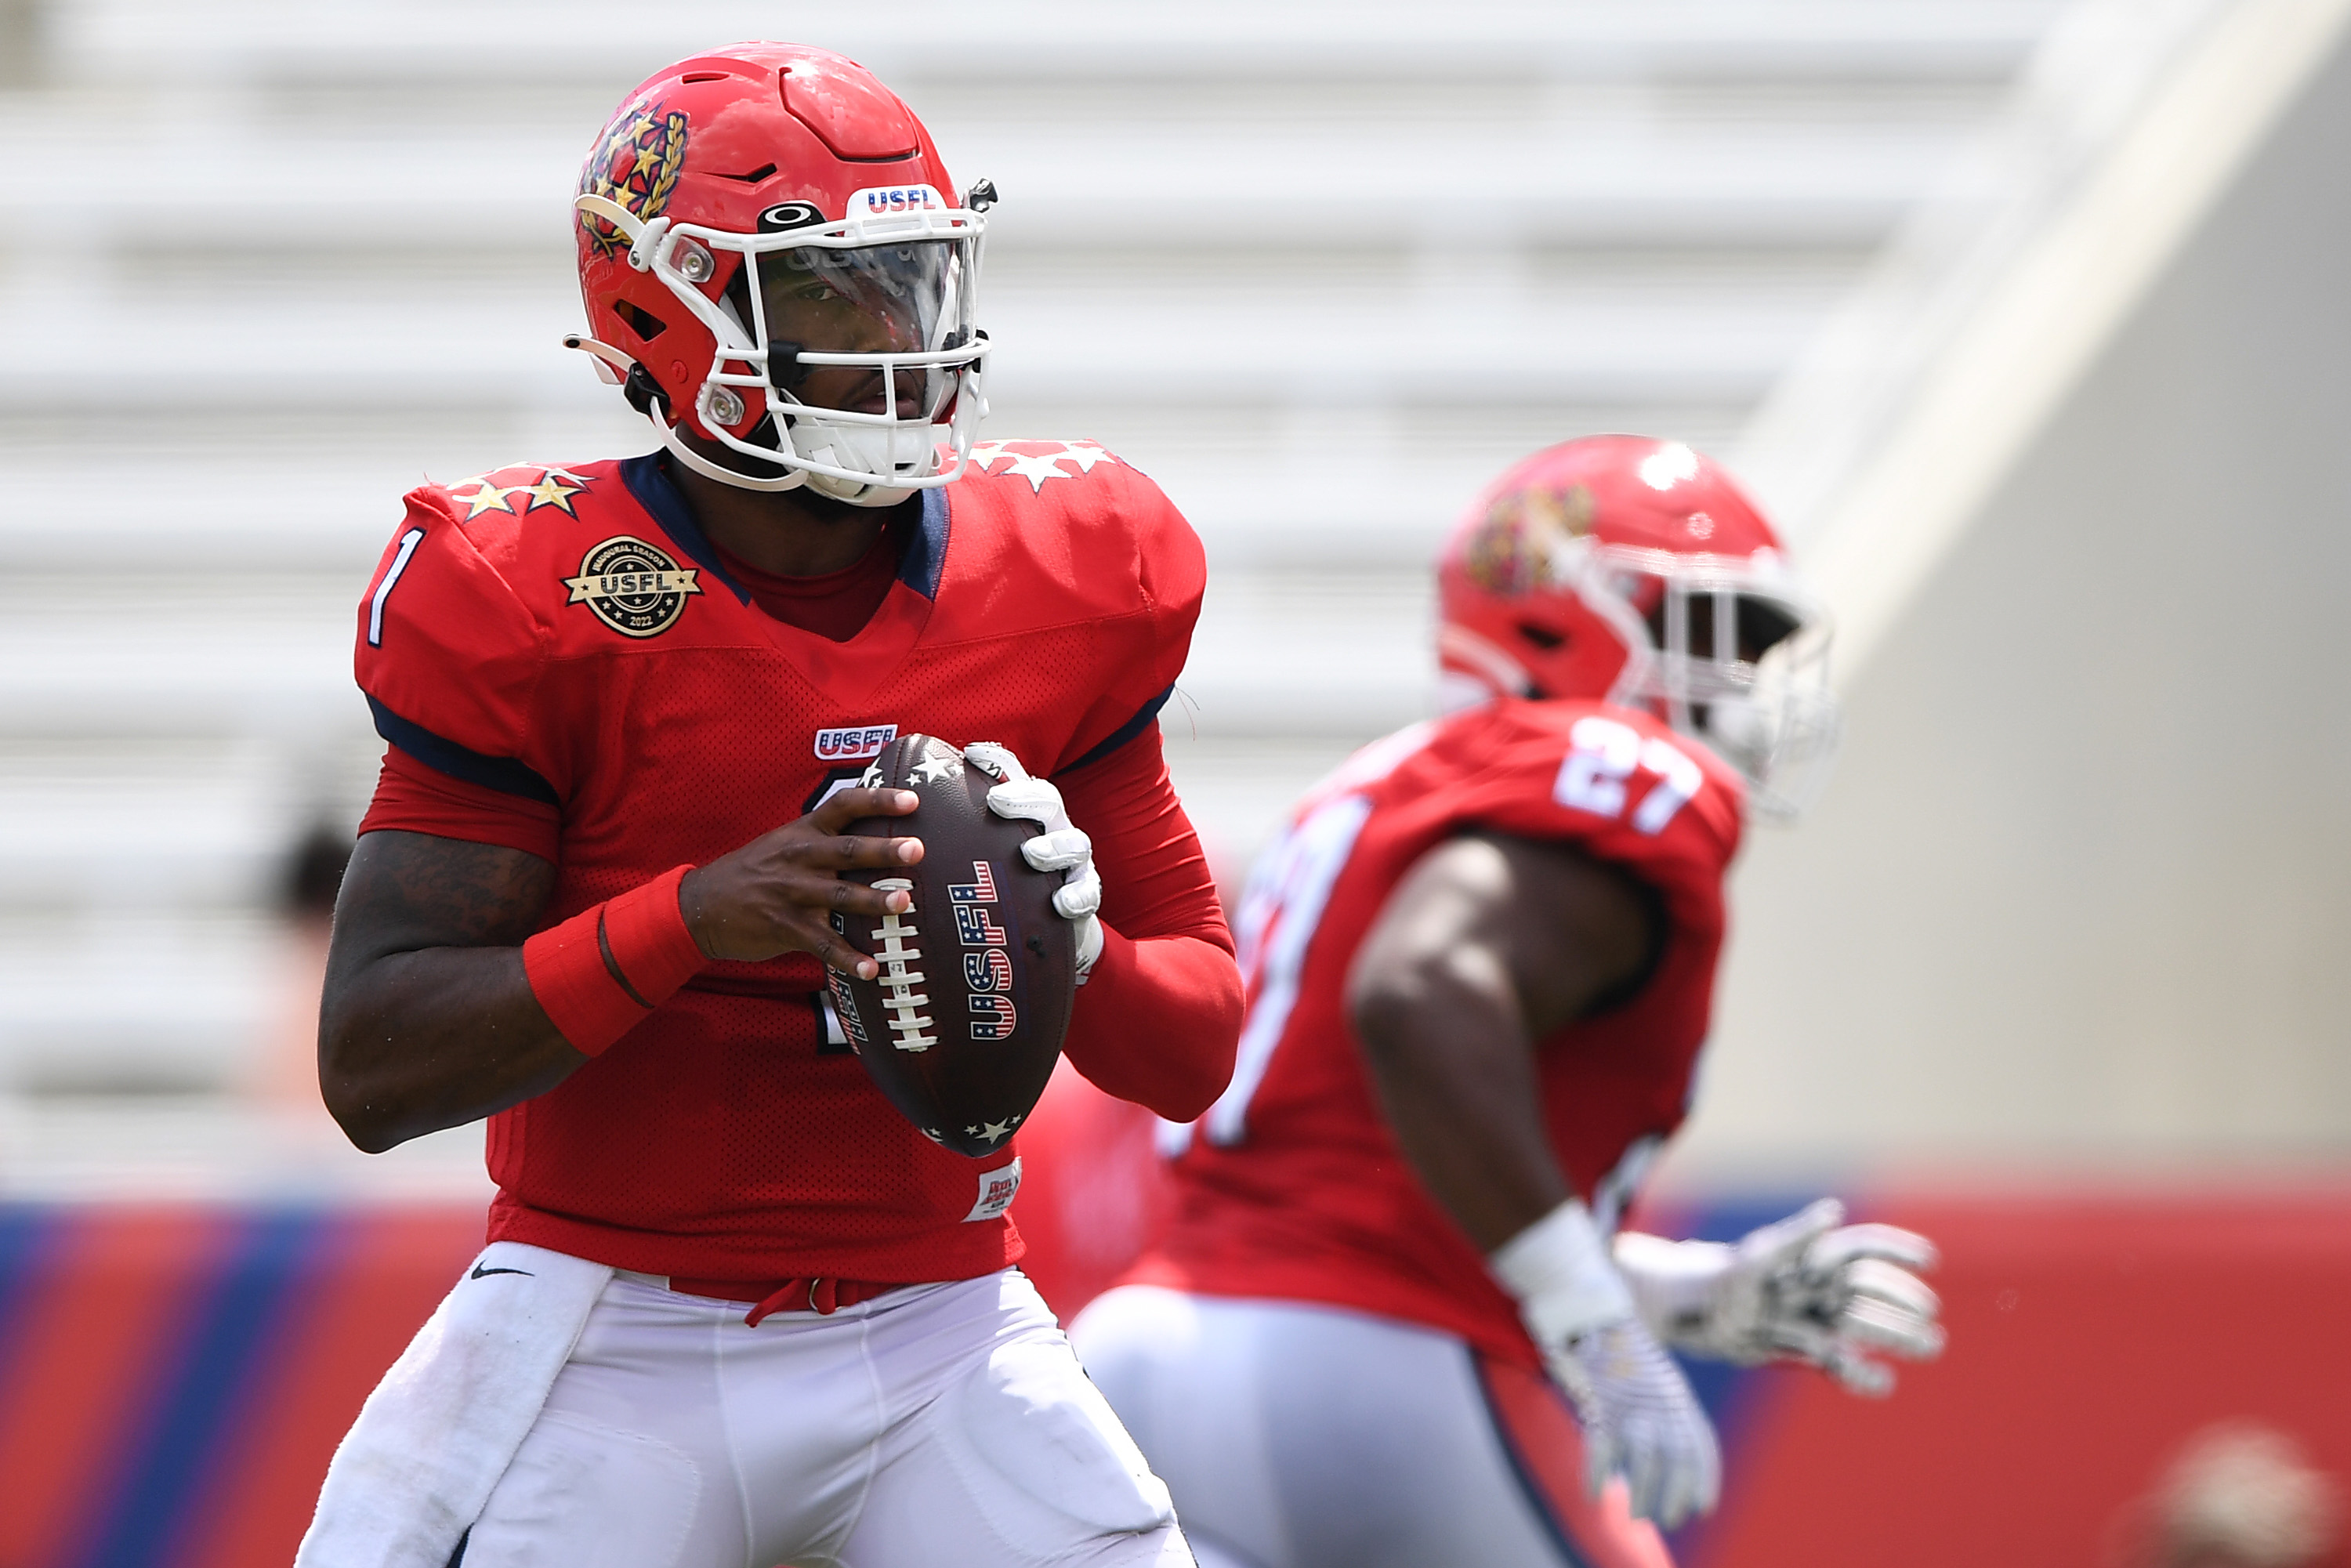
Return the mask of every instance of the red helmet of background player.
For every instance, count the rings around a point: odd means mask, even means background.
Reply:
[[[1440,560],[1440,657],[1449,707],[1499,695],[1598,700],[1648,709],[1717,752],[1748,779],[1752,808],[1766,817],[1792,818],[1817,792],[1838,738],[1837,709],[1826,685],[1827,622],[1791,574],[1776,533],[1718,466],[1686,445],[1643,437],[1607,435],[1573,440],[1539,452],[1508,470],[1479,497],[1448,538]]]
[[[590,331],[571,337],[657,425],[678,459],[711,477],[750,489],[811,488],[861,505],[887,505],[956,476],[983,409],[978,369],[988,344],[971,321],[989,185],[959,201],[935,143],[911,110],[860,65],[822,49],[747,42],[682,60],[654,74],[632,92],[598,137],[582,171],[574,209],[579,274]],[[867,372],[865,407],[823,407],[798,395],[810,374],[837,367]],[[723,448],[715,460],[681,441],[680,429]]]

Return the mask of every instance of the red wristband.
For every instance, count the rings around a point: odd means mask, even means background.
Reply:
[[[604,906],[604,938],[626,984],[644,1003],[658,1007],[708,963],[683,917],[679,886],[691,866],[681,865],[637,888],[607,901]]]
[[[677,886],[689,867],[681,866],[646,884],[592,907],[528,938],[522,946],[527,978],[543,1011],[569,1044],[588,1056],[600,1055],[670,996],[705,962],[685,925],[678,903]],[[612,976],[613,965],[631,978],[627,987]],[[614,964],[607,965],[602,948],[610,944]]]

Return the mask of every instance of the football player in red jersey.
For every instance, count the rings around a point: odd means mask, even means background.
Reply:
[[[1845,1227],[1829,1201],[1730,1246],[1611,1234],[1646,1164],[1683,1118],[1724,927],[1722,882],[1748,813],[1786,817],[1802,802],[1836,735],[1824,680],[1825,627],[1788,574],[1774,534],[1719,470],[1682,444],[1610,435],[1551,447],[1502,475],[1454,533],[1441,561],[1442,658],[1452,713],[1370,746],[1310,794],[1253,877],[1238,921],[1249,1001],[1233,1084],[1178,1142],[1172,1221],[1124,1283],[1091,1304],[1072,1330],[1083,1359],[1174,1493],[1202,1563],[1275,1568],[1663,1564],[1657,1531],[1713,1504],[1720,1460],[1707,1418],[1664,1344],[1744,1362],[1797,1356],[1867,1390],[1889,1380],[1868,1349],[1931,1355],[1940,1345],[1923,1239],[1881,1226]]]
[[[1163,1564],[1191,1561],[1165,1497],[1018,1270],[1013,1139],[977,1162],[929,1143],[872,1089],[822,1003],[824,965],[875,972],[829,918],[906,905],[837,873],[919,860],[919,841],[844,836],[854,820],[911,810],[914,795],[859,785],[866,763],[902,731],[953,737],[1001,784],[989,807],[1042,825],[1023,853],[1062,878],[1082,975],[1065,1051],[1096,1085],[1173,1118],[1198,1115],[1228,1081],[1241,986],[1204,858],[1169,785],[1154,719],[1186,657],[1205,574],[1197,539],[1152,482],[1091,442],[972,442],[986,340],[972,319],[988,187],[959,193],[913,112],[854,62],[812,48],[751,43],[679,61],[635,89],[595,142],[575,203],[587,350],[661,432],[662,450],[625,460],[518,467],[414,492],[359,611],[357,674],[390,749],[339,904],[319,1044],[326,1102],[364,1149],[487,1117],[491,1243],[378,1390],[335,1458],[301,1561],[327,1564]]]

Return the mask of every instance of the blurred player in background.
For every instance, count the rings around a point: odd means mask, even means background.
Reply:
[[[334,906],[354,844],[350,832],[323,821],[314,821],[293,845],[281,869],[277,888],[279,993],[264,1048],[246,1080],[247,1092],[255,1101],[313,1124],[320,1120],[317,1047],[319,1015]]]
[[[2129,1506],[2110,1529],[2108,1560],[2113,1568],[2344,1568],[2345,1498],[2335,1479],[2313,1467],[2300,1447],[2288,1434],[2256,1421],[2239,1419],[2219,1423],[2196,1433],[2168,1466],[2154,1492]]]
[[[1310,795],[1255,872],[1238,922],[1250,1001],[1233,1083],[1196,1124],[1174,1167],[1176,1217],[1123,1285],[1092,1302],[1072,1330],[1083,1360],[1170,1488],[1203,1561],[1275,1568],[1663,1564],[1657,1531],[1714,1504],[1720,1466],[1715,1433],[1665,1345],[1743,1363],[1798,1358],[1868,1394],[1892,1380],[1869,1350],[1927,1357],[1940,1349],[1924,1239],[1884,1226],[1847,1226],[1828,1200],[1729,1246],[1614,1233],[1645,1168],[1684,1116],[1724,929],[1723,880],[1748,816],[1792,817],[1815,785],[1835,741],[1823,622],[1791,578],[1771,529],[1716,466],[1679,444],[1608,435],[1552,447],[1509,470],[1475,506],[1443,552],[1441,654],[1450,714],[1367,747]]]
[[[1092,443],[971,443],[986,339],[972,319],[988,186],[958,195],[927,132],[898,99],[856,64],[813,48],[746,44],[678,62],[632,91],[594,144],[575,202],[579,274],[593,336],[575,339],[661,431],[662,450],[629,460],[515,468],[414,492],[359,612],[358,676],[391,749],[339,903],[319,1041],[324,1095],[352,1140],[371,1151],[487,1116],[492,1242],[371,1398],[330,1469],[302,1563],[625,1565],[1189,1563],[1165,1498],[1018,1269],[1013,1142],[977,1162],[933,1145],[873,1089],[820,1002],[824,965],[875,972],[829,925],[837,910],[877,916],[907,904],[836,873],[919,860],[918,840],[842,836],[855,820],[911,810],[914,794],[857,786],[868,760],[902,731],[1001,743],[1041,777],[998,762],[990,810],[1040,823],[1023,853],[1065,878],[1055,904],[1075,925],[1081,981],[1065,1050],[1096,1085],[1173,1118],[1197,1116],[1228,1079],[1241,988],[1206,861],[1171,789],[1154,719],[1186,657],[1205,571],[1198,541],[1155,485]]]

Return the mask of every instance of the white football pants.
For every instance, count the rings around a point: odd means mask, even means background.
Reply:
[[[1012,1269],[977,1280],[906,1289],[828,1315],[779,1312],[748,1328],[744,1305],[676,1294],[648,1276],[616,1274],[596,1303],[536,1423],[492,1493],[462,1552],[463,1568],[988,1568],[1039,1564],[1189,1568],[1193,1560],[1157,1482],[1075,1360],[1049,1311],[1023,1274]]]
[[[1477,1564],[1480,1568],[1672,1568],[1655,1528],[1630,1516],[1621,1481],[1596,1501],[1583,1494],[1581,1441],[1563,1401],[1538,1374],[1485,1362],[1456,1337],[1417,1325],[1312,1303],[1196,1295],[1130,1285],[1104,1293],[1081,1312],[1070,1331],[1081,1360],[1169,1490],[1204,1565],[1229,1563],[1233,1568],[1427,1568],[1433,1564]]]

